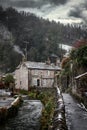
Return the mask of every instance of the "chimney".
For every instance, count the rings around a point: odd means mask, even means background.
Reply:
[[[46,62],[47,65],[50,65],[51,61],[50,62],[49,56]]]
[[[56,66],[60,66],[60,59],[58,57],[56,60]]]

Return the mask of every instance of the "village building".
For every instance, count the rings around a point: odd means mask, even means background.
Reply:
[[[40,62],[36,62],[26,61],[27,62],[23,62],[16,68],[15,73],[15,88],[18,89],[22,89],[27,90],[31,89],[29,88],[33,86],[40,87],[52,87],[54,84],[55,78],[55,74],[61,70],[61,66],[60,68],[59,64],[56,65],[52,63],[48,62],[44,63]]]

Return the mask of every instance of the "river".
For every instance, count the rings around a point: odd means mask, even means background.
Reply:
[[[25,100],[23,104],[19,109],[17,116],[15,116],[15,117],[8,120],[7,121],[4,125],[0,126],[0,130],[40,130],[40,120],[42,108],[42,103],[38,100],[33,101],[35,100]]]

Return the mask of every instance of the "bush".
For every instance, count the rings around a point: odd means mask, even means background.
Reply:
[[[26,90],[22,90],[24,89],[20,90],[20,94],[27,95],[28,95],[28,91]]]
[[[13,84],[14,84],[15,80],[13,76],[13,75],[8,74],[5,78],[4,81],[4,82],[6,86],[6,87],[10,87],[11,82]],[[12,85],[12,86],[13,86],[14,85]]]
[[[28,95],[30,99],[36,99],[36,93],[32,92],[31,91]]]

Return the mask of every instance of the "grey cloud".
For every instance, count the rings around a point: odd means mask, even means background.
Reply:
[[[86,24],[87,22],[87,2],[84,2],[84,3],[77,6],[78,7],[73,7],[73,9],[71,9],[68,15],[71,17],[72,16],[76,18],[81,18]]]
[[[0,0],[0,4],[4,5],[7,6],[5,5],[10,6],[22,7],[26,8],[24,7],[34,7],[32,8],[38,7],[36,8],[40,7],[39,8],[44,5],[48,4],[48,3],[56,5],[64,4],[68,1],[66,0]]]
[[[26,8],[31,7],[33,8],[38,7],[36,8],[43,6],[41,5],[47,4],[47,2],[42,0],[0,0],[0,4],[4,6],[5,6],[9,7],[7,6],[19,7]]]
[[[85,0],[85,1],[82,5],[83,8],[87,9],[87,1]]]
[[[87,17],[86,19],[87,15],[86,11],[87,9],[87,0],[76,0],[78,1],[74,0],[0,0],[0,4],[6,7],[10,6],[17,7],[15,8],[19,10],[19,11],[23,10],[28,12],[29,10],[32,14],[33,13],[41,17],[48,18],[52,20],[55,20],[60,18],[64,21],[63,19],[69,18],[67,19],[72,19],[72,17],[76,19],[77,20],[81,19],[83,22],[83,20],[86,21]]]
[[[67,3],[68,0],[48,0],[51,1],[53,3],[58,5],[59,4],[63,4]]]
[[[69,16],[72,16],[77,18],[81,18],[81,10],[78,8],[73,8],[75,9],[71,9],[69,13]]]

